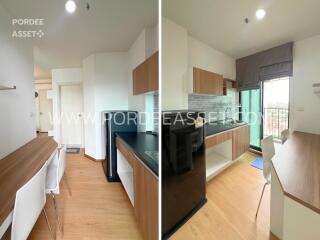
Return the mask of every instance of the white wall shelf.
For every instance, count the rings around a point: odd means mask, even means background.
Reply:
[[[315,83],[312,85],[314,89],[314,93],[316,94],[320,94],[320,83]]]
[[[0,90],[15,90],[16,88],[16,86],[10,87],[2,85],[0,85]]]
[[[236,161],[232,161],[232,142],[233,141],[229,140],[213,147],[206,149],[206,179],[207,183],[209,181],[227,168]]]
[[[117,171],[122,183],[133,206],[134,206],[134,194],[133,175],[133,169],[126,159],[118,149],[117,151]]]

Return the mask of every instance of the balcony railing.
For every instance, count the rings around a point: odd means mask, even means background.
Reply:
[[[275,139],[280,140],[281,138],[281,132],[289,127],[289,110],[286,108],[264,108],[264,136],[268,136],[272,135]]]

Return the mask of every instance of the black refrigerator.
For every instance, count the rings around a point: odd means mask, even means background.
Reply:
[[[204,115],[196,111],[168,111],[162,113],[162,238],[167,239],[195,213],[206,203],[206,177],[205,154],[205,133],[204,124],[201,126],[195,124],[195,121],[199,116],[204,119]]]
[[[109,182],[121,182],[117,172],[117,162],[116,139],[116,133],[121,132],[137,132],[138,112],[134,111],[106,111],[104,114],[105,119],[106,133],[106,155],[105,159],[102,164],[106,177]]]

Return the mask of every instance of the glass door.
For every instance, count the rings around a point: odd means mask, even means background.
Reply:
[[[261,117],[261,91],[262,90],[258,89],[257,90],[253,90],[241,91],[240,93],[241,113],[240,115],[242,120],[249,123],[250,125],[250,147],[252,148],[260,151],[261,149],[262,130]]]
[[[289,128],[289,76],[284,78],[274,79],[263,82],[263,111],[264,115],[263,135],[264,137],[272,135],[275,141],[281,141],[281,132]]]

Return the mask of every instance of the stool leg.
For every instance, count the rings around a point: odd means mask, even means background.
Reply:
[[[255,218],[257,218],[258,213],[262,199],[262,198],[264,194],[265,188],[268,183],[266,182],[264,185],[260,199],[256,213]]]
[[[43,207],[43,211],[42,211],[45,217],[48,228],[49,228],[50,234],[53,240],[56,240],[56,236],[57,235],[53,234],[51,226],[49,222],[49,220],[45,209]]]
[[[70,196],[72,196],[71,188],[70,187],[66,173],[64,173],[64,179],[66,183]]]
[[[51,194],[53,200],[55,211],[56,216],[58,224],[59,227],[62,234],[63,236],[64,234],[64,230],[63,226],[59,212],[58,205],[54,194],[53,193],[52,191]]]

